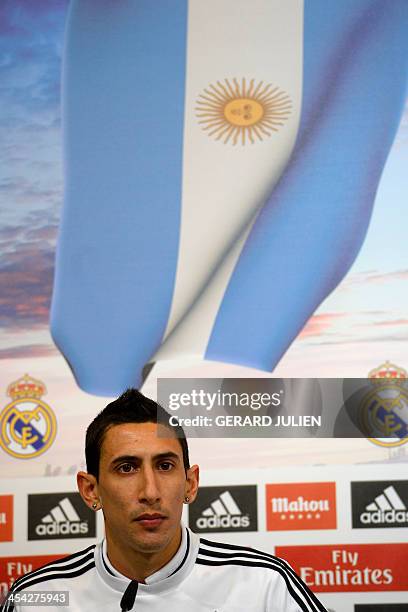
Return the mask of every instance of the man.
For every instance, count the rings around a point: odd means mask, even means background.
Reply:
[[[250,548],[219,543],[201,539],[181,523],[182,506],[194,502],[197,494],[199,479],[198,465],[190,466],[187,442],[182,427],[162,424],[168,415],[161,407],[134,389],[130,389],[104,409],[87,428],[85,453],[88,471],[77,474],[78,488],[85,503],[95,511],[102,510],[105,524],[105,537],[102,542],[32,572],[16,581],[3,608],[4,612],[19,611],[34,612],[43,608],[11,602],[11,596],[18,600],[19,595],[33,591],[69,591],[69,611],[126,610],[217,612],[326,612],[322,605],[286,562],[272,555]]]

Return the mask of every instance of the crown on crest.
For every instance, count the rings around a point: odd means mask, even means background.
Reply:
[[[369,372],[368,377],[374,382],[384,382],[384,379],[393,380],[402,380],[407,378],[407,371],[390,362],[391,361],[387,361],[378,367],[374,369]]]
[[[46,393],[46,386],[42,382],[31,377],[27,373],[24,376],[13,382],[9,385],[7,389],[7,393],[13,400],[27,398],[39,398]]]

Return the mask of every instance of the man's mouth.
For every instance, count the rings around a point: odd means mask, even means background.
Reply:
[[[143,513],[136,518],[136,521],[145,527],[152,527],[150,528],[156,527],[162,524],[162,522],[167,518],[163,514],[157,513]]]

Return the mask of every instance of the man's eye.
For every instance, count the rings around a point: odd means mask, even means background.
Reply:
[[[159,465],[160,470],[164,471],[168,471],[172,469],[174,467],[172,463],[168,462],[161,462]]]
[[[129,463],[124,463],[126,464],[123,464],[118,467],[118,471],[124,473],[129,473],[133,471],[134,470],[134,466],[133,465]]]

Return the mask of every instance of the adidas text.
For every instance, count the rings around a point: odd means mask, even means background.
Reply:
[[[361,523],[368,524],[395,523],[408,523],[408,512],[404,511],[397,511],[393,509],[391,510],[385,511],[363,512],[360,516]]]
[[[211,528],[211,529],[220,528],[227,528],[231,527],[236,528],[247,528],[250,524],[250,520],[248,516],[229,516],[221,516],[201,517],[197,520],[196,524],[198,528],[202,529],[206,529]]]
[[[80,534],[84,534],[88,532],[88,522],[79,522],[65,522],[57,523],[41,524],[37,525],[35,530],[36,534],[40,536],[53,535],[65,535],[69,534],[73,535]]]

